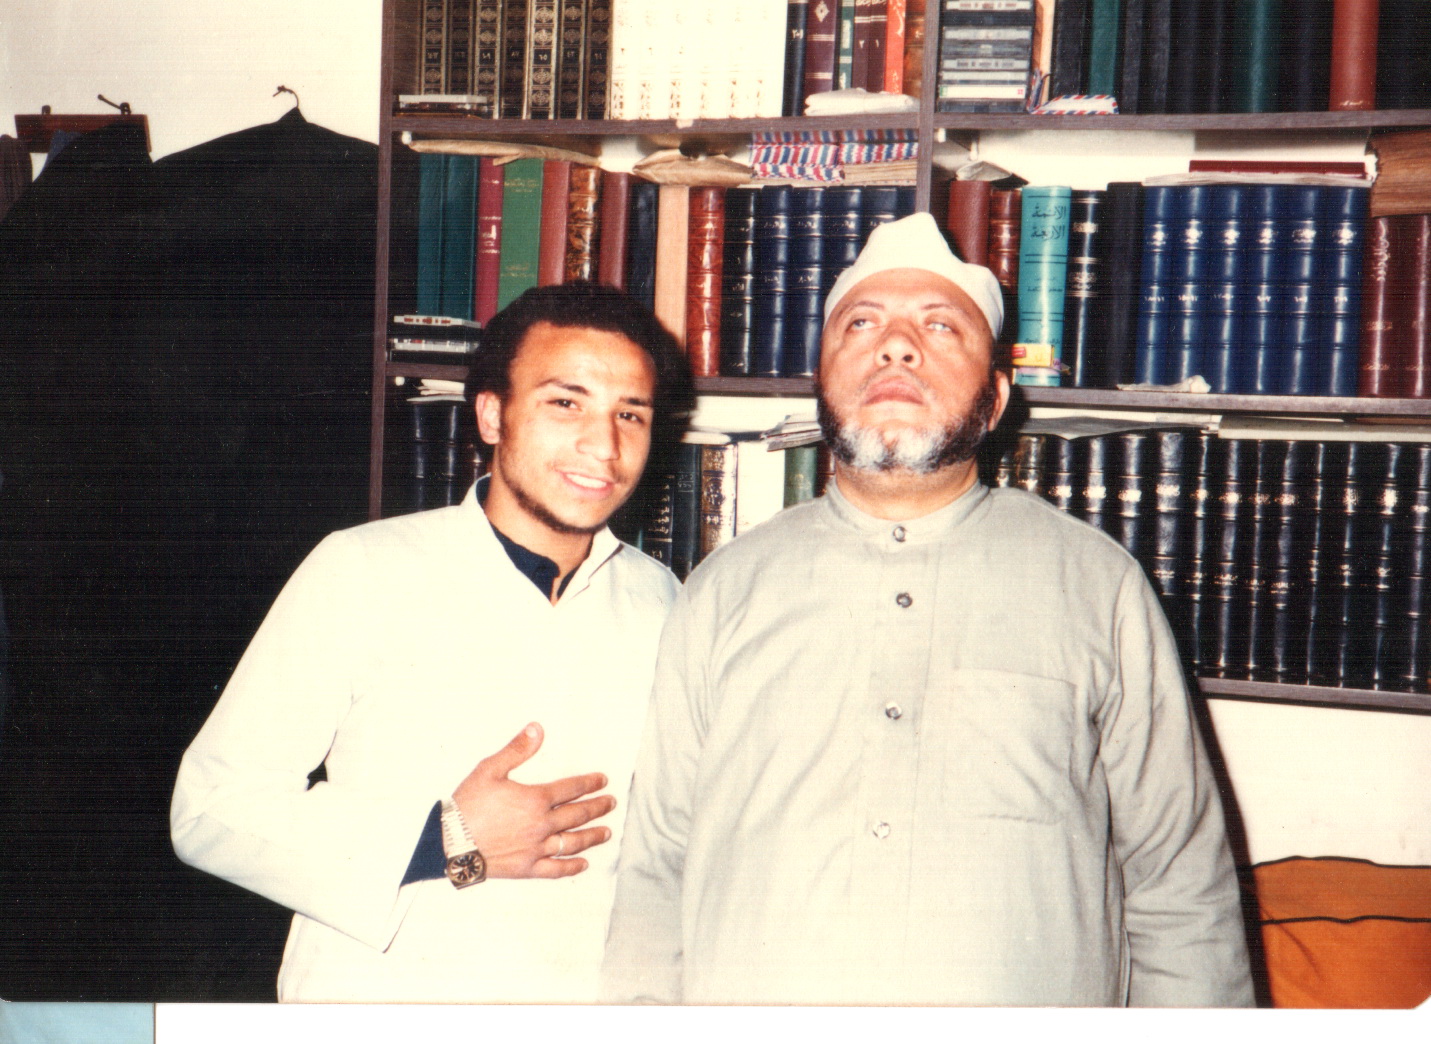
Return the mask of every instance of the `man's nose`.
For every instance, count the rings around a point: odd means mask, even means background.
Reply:
[[[895,321],[888,326],[877,347],[877,358],[881,365],[888,365],[898,363],[908,366],[917,366],[922,360],[922,353],[916,332],[905,321]]]
[[[598,460],[614,460],[620,456],[620,438],[617,419],[613,417],[592,417],[584,427],[578,445],[579,450]]]

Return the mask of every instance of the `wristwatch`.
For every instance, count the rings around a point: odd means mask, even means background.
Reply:
[[[450,800],[444,800],[441,804],[441,822],[444,850],[446,857],[445,874],[454,887],[460,889],[482,882],[486,879],[486,861],[473,841],[458,807]]]

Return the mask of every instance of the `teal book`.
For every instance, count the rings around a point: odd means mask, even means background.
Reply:
[[[835,89],[845,89],[853,87],[855,16],[856,0],[838,0],[837,52],[836,56]]]
[[[1063,340],[1072,190],[1067,186],[1026,186],[1022,191],[1018,294],[1018,333],[1014,360],[1024,365],[1016,365],[1016,384],[1058,385]]]
[[[475,284],[476,218],[478,158],[474,156],[451,155],[447,158],[444,197],[440,299],[437,314],[469,320],[473,319],[474,288]]]
[[[436,153],[424,153],[419,155],[419,185],[417,251],[416,311],[421,315],[441,315],[442,255],[442,238],[444,226],[443,209],[446,185],[447,156]]]
[[[1274,111],[1277,107],[1281,42],[1280,0],[1243,0],[1235,6],[1232,45],[1237,56],[1234,72],[1232,111],[1254,113]]]
[[[817,443],[785,449],[785,473],[784,506],[788,507],[815,498],[818,478],[819,460],[819,448]]]
[[[1121,10],[1121,0],[1091,0],[1088,53],[1086,79],[1086,93],[1097,95],[1113,95],[1117,93],[1119,66]]]
[[[542,159],[526,158],[513,161],[505,166],[503,187],[502,232],[498,285],[498,310],[504,308],[524,291],[537,285],[543,170]]]

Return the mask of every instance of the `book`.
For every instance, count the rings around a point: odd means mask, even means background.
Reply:
[[[863,87],[871,93],[881,93],[885,88],[886,66],[886,49],[888,42],[888,32],[889,10],[888,0],[871,0],[868,25],[868,38],[867,53],[864,59],[865,67]]]
[[[702,469],[702,454],[700,445],[682,441],[676,448],[673,482],[671,488],[671,558],[670,567],[683,581],[701,558],[702,506],[701,491]]]
[[[1168,342],[1163,351],[1165,364],[1164,377],[1166,383],[1179,383],[1204,373],[1211,323],[1216,310],[1210,297],[1211,219],[1211,187],[1204,185],[1180,186],[1174,190],[1175,212],[1172,231],[1176,238],[1172,252],[1169,307]]]
[[[1122,17],[1122,0],[1090,0],[1089,36],[1085,93],[1092,95],[1116,95],[1119,90],[1118,72],[1120,48],[1120,29]]]
[[[1325,111],[1329,108],[1332,13],[1335,0],[1283,0],[1283,22],[1297,30],[1283,34],[1280,47],[1277,104],[1278,111]]]
[[[572,162],[567,160],[544,160],[542,165],[541,209],[538,254],[537,286],[559,285],[564,281],[571,184]]]
[[[596,277],[598,264],[597,243],[598,215],[601,207],[600,192],[603,173],[594,165],[577,164],[570,170],[564,265],[564,281],[591,281]]]
[[[504,119],[521,119],[527,115],[526,98],[528,41],[528,0],[503,0],[502,15],[502,40],[498,58],[498,115]]]
[[[725,209],[720,328],[720,374],[728,376],[744,376],[750,373],[751,362],[752,326],[755,308],[756,252],[756,203],[758,190],[753,188],[732,188],[725,191]]]
[[[856,261],[861,247],[864,193],[862,187],[830,186],[822,191],[820,201],[822,213],[821,255],[821,299],[826,298],[841,273]]]
[[[1380,0],[1378,12],[1376,75],[1376,108],[1381,109],[1408,109],[1431,108],[1431,20],[1427,20],[1425,4],[1420,0]]]
[[[501,237],[504,191],[504,166],[496,163],[490,158],[482,158],[479,166],[476,225],[476,264],[474,292],[473,320],[485,324],[497,313],[499,293],[498,283],[501,261]]]
[[[808,0],[787,0],[784,75],[782,103],[782,116],[803,116],[804,106],[804,73],[806,28],[810,4]]]
[[[1256,184],[1248,197],[1247,240],[1245,263],[1248,280],[1242,299],[1246,306],[1240,320],[1243,364],[1236,385],[1238,392],[1249,394],[1275,394],[1282,382],[1280,312],[1283,247],[1288,229],[1280,218],[1286,186]]]
[[[1172,314],[1172,293],[1175,253],[1179,240],[1176,229],[1178,190],[1171,186],[1147,186],[1144,191],[1139,290],[1135,347],[1135,382],[1141,384],[1169,384],[1171,367],[1166,355],[1169,343]]]
[[[420,29],[421,41],[418,51],[419,61],[417,81],[420,87],[420,93],[441,95],[449,93],[446,80],[447,56],[448,0],[422,0]]]
[[[903,94],[920,99],[923,93],[923,70],[926,32],[925,4],[917,0],[912,6],[906,0],[905,15],[905,42],[903,76]]]
[[[835,90],[835,74],[838,56],[838,5],[827,0],[811,7],[807,13],[801,110],[810,95]]]
[[[1136,367],[1136,343],[1142,260],[1143,185],[1137,182],[1111,182],[1106,189],[1103,219],[1100,223],[1101,249],[1104,292],[1095,302],[1094,324],[1106,352],[1100,366],[1107,388],[1134,382],[1138,379]]]
[[[939,37],[939,59],[936,95],[939,112],[1023,112],[1027,101],[1036,13],[1033,0],[943,0]]]
[[[796,187],[790,192],[788,250],[783,304],[784,338],[780,376],[813,376],[818,367],[823,320],[824,291],[827,285],[823,261],[824,251],[823,198],[828,189],[811,187]]]
[[[658,185],[653,310],[654,314],[683,347],[686,343],[686,289],[690,186],[676,184]]]
[[[497,306],[499,312],[528,289],[537,286],[542,206],[543,160],[523,157],[506,164],[503,175],[502,227]]]
[[[1168,59],[1166,112],[1189,113],[1206,111],[1204,82],[1211,74],[1207,68],[1207,56],[1218,44],[1207,38],[1205,25],[1211,4],[1205,0],[1173,0],[1172,13],[1176,30],[1171,36]]]
[[[1075,190],[1071,194],[1062,358],[1068,370],[1068,386],[1094,388],[1107,386],[1107,380],[1102,370],[1103,348],[1096,325],[1097,305],[1103,289],[1100,255],[1102,250],[1099,228],[1105,194],[1104,190]]]
[[[592,120],[607,119],[609,82],[610,50],[613,0],[586,0],[586,17],[584,28],[582,118]]]
[[[1093,7],[1092,0],[1058,0],[1054,10],[1054,23],[1050,95],[1054,97],[1092,93],[1086,89],[1086,71],[1085,56],[1088,49]]]
[[[1174,0],[1144,0],[1142,45],[1138,111],[1146,113],[1164,113],[1169,111],[1170,69],[1172,50]],[[1179,26],[1180,33],[1185,27]]]
[[[442,310],[442,286],[443,264],[442,244],[444,229],[444,202],[446,197],[447,155],[423,153],[418,156],[419,185],[417,241],[416,306],[418,312],[426,314],[440,314]]]
[[[1282,330],[1278,347],[1280,378],[1273,386],[1275,394],[1313,394],[1319,386],[1319,338],[1322,331],[1322,263],[1327,254],[1321,243],[1324,227],[1319,212],[1322,201],[1319,188],[1312,186],[1282,186],[1283,205],[1279,219],[1285,226],[1283,255],[1279,260],[1279,292],[1275,304]]]
[[[735,537],[735,504],[736,492],[735,445],[729,441],[700,445],[700,534],[699,555],[702,559]],[[692,432],[685,437],[692,438]]]
[[[1036,371],[1059,368],[1062,356],[1070,226],[1071,190],[1068,186],[1027,186],[1022,191],[1018,294],[1018,335],[1014,348],[1015,384],[1059,384],[1058,376],[1046,376]]]
[[[553,116],[558,119],[578,119],[583,117],[583,97],[585,82],[584,52],[586,24],[586,4],[581,0],[559,0],[557,7],[556,61]]]
[[[853,81],[855,45],[854,44],[856,7],[860,0],[827,0],[837,11],[836,40],[836,51],[834,85],[835,90],[848,89],[857,85]]]
[[[844,86],[869,90],[869,72],[873,31],[873,10],[877,0],[851,0],[850,43],[850,75]],[[842,1],[842,15],[845,6]]]
[[[452,155],[446,157],[441,239],[440,299],[436,312],[468,320],[473,318],[473,288],[475,284],[477,183],[478,157]]]
[[[1320,189],[1319,221],[1326,225],[1320,242],[1325,255],[1319,261],[1317,290],[1323,306],[1319,336],[1319,379],[1315,387],[1320,394],[1335,396],[1354,396],[1358,385],[1358,358],[1361,335],[1360,319],[1363,259],[1365,255],[1366,214],[1369,191],[1364,187],[1328,188]]]
[[[1234,17],[1231,40],[1237,59],[1233,69],[1231,111],[1251,113],[1273,112],[1277,98],[1280,41],[1282,29],[1280,0],[1242,0],[1234,5]]]
[[[956,251],[962,259],[972,264],[987,265],[989,250],[989,230],[992,183],[986,180],[954,180],[949,183],[945,226],[951,234]]]
[[[1199,633],[1202,645],[1199,651],[1199,674],[1235,679],[1244,675],[1248,634],[1245,625],[1245,606],[1241,598],[1247,565],[1248,524],[1256,466],[1256,440],[1221,439],[1219,467],[1211,508],[1213,523],[1208,529],[1210,543],[1201,556],[1207,575]]]
[[[1144,65],[1142,58],[1144,34],[1145,9],[1150,0],[1122,0],[1122,14],[1119,45],[1120,59],[1115,93],[1118,101],[1120,114],[1136,114],[1141,111],[1140,106]]]
[[[1201,39],[1192,42],[1201,52],[1198,62],[1200,68],[1194,111],[1213,113],[1233,111],[1233,89],[1236,78],[1237,49],[1235,45],[1236,18],[1235,9],[1239,0],[1201,0],[1202,11],[1200,23]],[[1188,0],[1195,4],[1199,0]]]
[[[459,95],[473,94],[472,66],[473,62],[473,17],[475,12],[473,0],[449,0],[447,14],[447,29],[445,45],[445,61],[446,71],[445,93]]]
[[[1369,149],[1376,154],[1377,176],[1371,191],[1369,210],[1371,216],[1426,213],[1431,212],[1431,132],[1422,129],[1373,133],[1369,141]]]
[[[555,113],[555,93],[558,49],[557,42],[557,0],[527,0],[527,16],[524,84],[526,95],[522,117],[537,120],[552,119]]]
[[[819,480],[819,447],[814,444],[791,447],[783,451],[785,474],[783,506],[788,507],[816,497]]]
[[[474,54],[472,75],[474,92],[483,102],[482,115],[494,117],[500,112],[500,58],[503,41],[503,21],[504,0],[475,0]]]
[[[1334,111],[1369,110],[1376,109],[1378,29],[1379,0],[1333,0],[1331,27],[1330,79],[1328,108]]]
[[[1202,372],[1212,391],[1219,393],[1234,393],[1240,389],[1242,378],[1240,317],[1246,307],[1245,296],[1249,278],[1245,259],[1248,241],[1247,225],[1252,187],[1238,184],[1219,184],[1208,187],[1209,205],[1206,307],[1206,339],[1204,343]]]
[[[750,371],[752,376],[780,376],[784,374],[786,333],[786,295],[790,262],[790,217],[793,188],[783,185],[769,185],[759,188],[755,204],[755,270],[754,309],[752,325]]]
[[[904,93],[905,87],[905,55],[907,42],[908,0],[887,0],[885,34],[883,46],[884,68],[882,91],[894,94]]]
[[[689,194],[685,327],[687,352],[694,377],[708,377],[720,374],[722,272],[725,246],[724,225],[724,188],[698,186],[690,189]]]
[[[597,260],[597,279],[600,283],[622,289],[626,288],[630,204],[632,175],[627,172],[602,170],[600,174],[599,197]]]
[[[1414,398],[1431,398],[1431,214],[1410,215],[1405,221],[1407,226],[1406,247],[1395,256],[1399,271],[1397,282],[1406,291],[1402,301],[1405,334],[1399,361],[1404,375],[1401,392],[1404,396]]]
[[[627,292],[653,310],[655,297],[656,249],[658,221],[659,186],[651,182],[632,178],[630,193],[629,226],[627,242]]]
[[[1398,218],[1376,217],[1369,220],[1367,227],[1361,300],[1358,378],[1357,394],[1366,397],[1395,396],[1399,390],[1398,371],[1393,370],[1396,320],[1400,317],[1396,306],[1403,294],[1393,283],[1394,231],[1399,223]]]

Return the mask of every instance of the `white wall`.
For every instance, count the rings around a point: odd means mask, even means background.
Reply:
[[[297,90],[309,121],[373,142],[377,133],[380,1],[372,0],[6,0],[0,16],[0,107],[5,113],[36,112],[47,103],[57,112],[103,112],[97,92],[149,116],[155,158],[277,118],[290,108],[291,98],[271,96],[279,83]],[[1236,791],[1254,861],[1301,855],[1340,854],[1393,863],[1431,863],[1431,717],[1214,700],[1211,714]],[[1358,134],[1312,147],[1292,136],[1207,134],[1065,135],[1036,131],[986,136],[979,154],[1038,183],[1085,187],[1183,169],[1191,152],[1242,157],[1270,149],[1345,160],[1362,155]],[[769,425],[800,404],[748,399],[742,404],[711,404],[703,410],[709,420]]]
[[[0,17],[0,131],[14,134],[13,113],[38,113],[46,103],[57,113],[94,113],[112,111],[96,95],[129,105],[148,117],[154,159],[239,130],[276,120],[293,107],[291,95],[272,96],[280,83],[298,92],[304,117],[331,130],[376,142],[381,0],[4,0]]]

